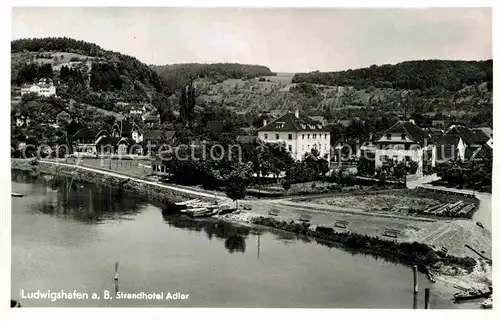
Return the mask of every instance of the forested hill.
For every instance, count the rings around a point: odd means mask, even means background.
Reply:
[[[171,95],[172,91],[159,75],[145,64],[133,57],[116,52],[106,50],[95,44],[68,38],[37,38],[15,40],[11,42],[12,85],[18,85],[31,82],[41,78],[52,78],[56,83],[58,95],[63,98],[72,99],[108,110],[116,109],[116,103],[120,101],[131,102],[147,102],[152,103]]]
[[[456,91],[460,90],[468,86],[479,84],[486,83],[489,91],[492,91],[493,71],[493,60],[477,61],[426,60],[408,61],[392,65],[373,66],[366,68],[334,72],[321,72],[301,73],[295,74],[292,83],[310,83],[334,86],[352,86],[357,89],[362,89],[371,87],[382,88],[389,88],[407,90],[419,90],[423,91],[437,89],[441,90]]]
[[[246,80],[264,76],[275,76],[276,74],[267,67],[259,65],[252,65],[233,63],[223,63],[205,64],[192,63],[188,64],[177,64],[158,66],[151,66],[151,68],[157,72],[171,88],[178,89],[185,85],[190,80],[201,78],[210,78],[213,82],[218,83],[228,79],[242,79]]]

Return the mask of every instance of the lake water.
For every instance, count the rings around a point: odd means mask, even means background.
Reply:
[[[136,307],[251,307],[308,308],[413,308],[412,268],[368,255],[351,253],[340,248],[291,234],[267,229],[235,225],[213,220],[198,221],[171,215],[161,208],[132,195],[121,195],[107,188],[73,182],[69,179],[47,181],[42,178],[35,179],[23,173],[12,172],[12,190],[26,195],[22,198],[12,198],[12,298],[21,300],[23,307],[99,306]],[[419,308],[423,308],[424,287],[431,287],[431,308],[456,308],[449,298],[437,294],[424,275],[419,274]],[[71,292],[88,293],[89,300],[58,300],[21,298],[21,292],[25,294],[37,292]],[[164,293],[164,300],[104,300],[104,290],[115,295],[116,285],[121,293]],[[186,300],[165,300],[168,292],[190,294]],[[119,262],[119,284],[114,283],[115,261]],[[90,298],[93,291],[100,296],[99,300]]]

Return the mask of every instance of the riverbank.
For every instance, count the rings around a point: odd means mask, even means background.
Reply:
[[[220,219],[229,222],[247,225],[253,224],[286,231],[326,241],[325,245],[341,247],[349,251],[374,255],[395,262],[405,264],[409,266],[416,264],[421,272],[428,273],[441,293],[451,299],[454,293],[459,292],[458,288],[485,288],[492,285],[492,274],[491,263],[484,259],[465,256],[442,255],[433,244],[408,240],[397,240],[347,231],[330,226],[315,225],[305,222],[299,222],[278,217],[263,216],[250,210],[243,210],[239,213],[221,216]]]
[[[401,217],[377,213],[357,212],[352,209],[347,209],[343,212],[324,204],[312,204],[293,202],[285,200],[251,200],[241,202],[244,208],[251,208],[238,214],[224,215],[219,218],[232,223],[254,224],[301,234],[336,243],[350,249],[371,254],[407,264],[418,263],[423,271],[430,270],[437,281],[444,285],[448,293],[457,292],[453,285],[467,288],[491,286],[491,266],[477,257],[467,258],[470,253],[463,245],[468,244],[491,258],[491,232],[477,227],[471,220],[441,220],[418,217]],[[150,200],[164,203],[171,203],[196,198],[212,201],[224,198],[208,192],[151,182],[109,171],[43,161],[34,164],[27,160],[11,160],[12,168],[30,172],[37,176],[41,173],[53,175],[65,175],[74,179],[99,185],[110,186],[122,191],[135,193],[146,197]],[[393,229],[401,232],[397,239],[382,236],[385,229]],[[441,259],[437,253],[443,247],[448,248],[448,256]],[[347,221],[349,225],[339,230],[336,226],[338,221]],[[279,214],[272,218],[267,216],[271,208],[277,209]],[[310,225],[297,223],[303,216],[307,216]]]
[[[91,168],[87,168],[76,165],[44,161],[37,161],[22,159],[11,159],[11,169],[29,172],[33,175],[38,175],[42,174],[68,176],[77,181],[85,182],[103,186],[111,187],[121,191],[135,193],[141,196],[147,197],[149,200],[169,204],[194,199],[199,199],[204,201],[215,202],[219,200],[215,195],[152,182],[137,178],[109,171]]]

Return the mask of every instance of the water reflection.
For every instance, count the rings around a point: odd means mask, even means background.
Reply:
[[[162,212],[162,216],[164,220],[169,226],[199,232],[205,232],[208,239],[212,239],[214,237],[218,239],[224,239],[225,248],[231,253],[239,252],[244,253],[246,248],[246,238],[251,232],[254,233],[250,227],[234,225],[233,224],[217,220],[208,219],[204,220],[197,220],[181,215],[176,215],[171,213],[165,208]]]
[[[95,224],[110,219],[115,219],[124,220],[129,219],[145,205],[144,199],[136,195],[125,193],[122,191],[102,186],[74,181],[71,177],[60,177],[48,175],[43,175],[35,177],[28,173],[17,171],[12,171],[12,181],[16,182],[29,183],[31,187],[29,191],[29,196],[33,195],[40,198],[40,201],[34,202],[31,206],[33,212],[39,212],[60,218],[70,218],[90,224]]]

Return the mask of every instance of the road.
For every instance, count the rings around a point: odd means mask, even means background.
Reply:
[[[490,193],[477,192],[472,190],[451,188],[440,186],[435,186],[428,184],[431,182],[439,179],[436,174],[424,176],[414,181],[407,182],[407,187],[411,189],[418,187],[435,190],[447,191],[470,195],[474,195],[478,198],[480,202],[478,210],[474,213],[473,220],[477,222],[481,222],[483,224],[484,228],[490,231],[492,230],[492,209],[491,205],[492,199]]]
[[[152,181],[141,179],[123,174],[118,173],[107,170],[99,170],[99,169],[76,165],[50,161],[45,161],[39,160],[40,163],[52,164],[62,166],[84,170],[107,175],[120,178],[129,179],[140,183],[147,184],[160,187],[187,194],[190,194],[194,196],[199,196],[209,198],[213,198],[218,201],[231,201],[226,197],[212,193],[203,192],[191,189],[168,185],[159,183]]]

